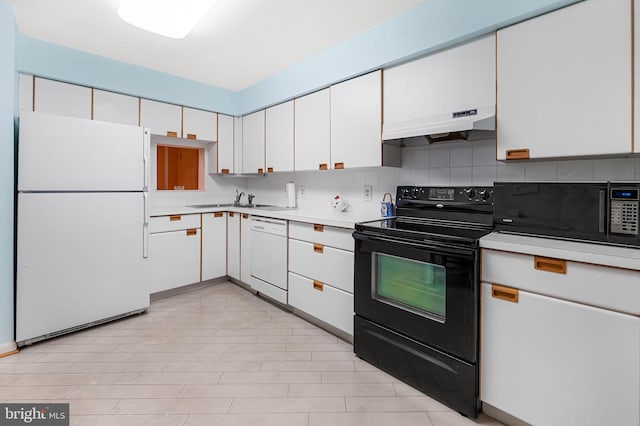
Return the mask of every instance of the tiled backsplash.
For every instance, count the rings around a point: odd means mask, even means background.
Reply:
[[[602,180],[640,180],[640,157],[575,160],[529,161],[504,163],[496,161],[495,140],[464,142],[450,142],[404,147],[402,151],[403,166],[399,168],[374,168],[284,173],[253,177],[226,177],[214,175],[207,177],[207,191],[195,194],[197,198],[204,201],[231,202],[236,188],[256,195],[255,203],[286,204],[285,184],[291,181],[295,182],[298,194],[298,206],[303,207],[329,209],[330,200],[337,194],[349,200],[353,210],[377,210],[384,193],[389,192],[395,196],[395,188],[399,185],[491,185],[495,181],[579,181]],[[195,197],[194,192],[179,194],[156,195],[153,199],[169,204],[179,204],[179,200]],[[364,185],[373,185],[373,196],[371,201],[364,201]]]

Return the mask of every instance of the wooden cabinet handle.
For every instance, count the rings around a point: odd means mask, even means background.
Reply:
[[[230,170],[228,169],[221,169],[221,174],[229,174],[230,172]]]
[[[214,212],[214,216],[215,218],[219,218],[224,216],[224,212]]]
[[[181,215],[173,215],[169,216],[169,218],[170,222],[179,221],[181,220]]]
[[[513,150],[507,150],[506,153],[506,160],[514,160],[529,159],[530,157],[529,153],[529,149],[515,149]]]
[[[496,285],[491,285],[491,297],[503,300],[513,303],[518,303],[518,294],[519,290],[513,288]]]
[[[268,167],[267,170],[268,173],[272,173],[274,172],[274,168],[272,167]]]
[[[249,214],[245,213],[243,213],[242,216],[243,219],[247,219],[249,218]]]
[[[328,170],[328,166],[327,163],[323,163],[319,164],[319,170]]]
[[[313,286],[314,290],[321,291],[322,293],[323,289],[323,283],[315,280],[313,282]]]
[[[258,168],[258,173],[263,174],[263,168]]]
[[[192,236],[197,235],[197,229],[187,229],[186,231],[186,235],[188,236]]]
[[[544,257],[534,256],[534,268],[539,270],[556,273],[562,274],[566,274],[566,261],[561,259],[548,258]]]
[[[194,140],[198,139],[197,138],[196,134],[187,133],[187,139]]]
[[[234,212],[228,212],[229,217],[235,217],[235,216]]]
[[[313,244],[313,251],[316,253],[320,253],[321,255],[324,251],[324,246],[320,244]]]
[[[324,230],[324,225],[318,224],[314,224],[313,227],[314,231],[317,232],[323,232]]]
[[[344,168],[344,163],[342,162],[337,162],[339,163],[335,163],[334,166],[335,169],[344,169],[345,167]]]
[[[177,132],[171,131],[167,131],[167,135],[168,137],[172,137],[177,138]]]

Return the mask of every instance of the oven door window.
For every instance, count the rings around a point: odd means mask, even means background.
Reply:
[[[446,271],[444,266],[414,260],[390,255],[378,252],[372,252],[372,295],[374,299],[404,309],[440,322],[445,322],[446,312]]]

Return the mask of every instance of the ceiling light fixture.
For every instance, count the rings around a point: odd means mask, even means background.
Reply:
[[[120,17],[128,23],[142,29],[168,37],[179,39],[184,38],[195,26],[217,0],[121,0],[117,12]]]

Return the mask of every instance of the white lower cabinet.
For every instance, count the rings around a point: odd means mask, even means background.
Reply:
[[[288,299],[291,306],[298,309],[347,333],[353,336],[353,295],[344,291],[314,280],[289,272],[289,290]]]
[[[324,283],[331,283],[332,286],[347,292],[353,293],[353,274],[354,256],[353,252],[348,251],[326,246],[321,244],[289,239],[289,270],[296,273],[304,276],[311,277]]]
[[[227,217],[225,212],[217,212],[213,213],[202,213],[202,281],[220,277],[227,275]]]
[[[605,425],[640,425],[640,300],[637,285],[640,281],[640,271],[547,257],[543,247],[520,245],[521,253],[482,249],[481,336],[481,400],[524,421],[538,426]],[[553,252],[571,259],[571,253],[557,250]]]
[[[289,280],[289,305],[318,319],[348,334],[353,336],[353,293],[354,261],[352,229],[342,228],[317,224],[289,221],[289,248],[288,260]]]
[[[201,233],[199,228],[184,229],[164,232],[151,233],[149,237],[149,258],[151,265],[151,277],[149,293],[153,293],[195,283],[200,281],[200,241]]]
[[[227,275],[232,278],[240,280],[240,252],[241,248],[240,233],[240,220],[241,214],[234,212],[228,212],[227,225]]]
[[[251,215],[242,213],[240,221],[240,280],[247,284],[251,284]]]

